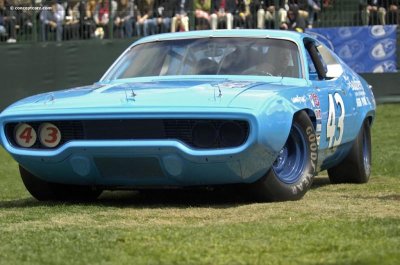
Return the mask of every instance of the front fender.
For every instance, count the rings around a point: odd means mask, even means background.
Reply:
[[[278,95],[274,95],[267,100],[259,116],[259,131],[258,138],[259,142],[266,146],[268,146],[270,150],[276,154],[282,149],[285,144],[290,132],[292,124],[294,114],[297,110],[287,99],[283,97]]]

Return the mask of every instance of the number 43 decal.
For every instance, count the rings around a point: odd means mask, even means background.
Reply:
[[[333,94],[335,95],[329,94],[329,109],[327,127],[327,138],[329,149],[340,144],[342,140],[344,130],[344,126],[345,110],[344,103],[342,97],[337,93]],[[339,117],[336,125],[336,116],[338,110]],[[339,135],[336,139],[335,135],[338,130]]]

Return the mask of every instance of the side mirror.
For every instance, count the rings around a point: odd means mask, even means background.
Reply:
[[[343,69],[340,64],[329,64],[331,65],[327,65],[327,71],[326,76],[329,78],[338,78],[343,73]]]

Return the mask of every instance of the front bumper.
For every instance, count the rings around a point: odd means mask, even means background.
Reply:
[[[111,142],[72,142],[66,145],[63,151],[53,155],[43,156],[12,155],[20,164],[33,174],[45,180],[53,182],[86,185],[115,186],[180,186],[211,185],[235,183],[253,182],[265,174],[274,159],[273,155],[267,152],[262,146],[254,144],[233,149],[217,150],[220,152],[206,151],[194,151],[179,142],[171,141],[115,141]]]
[[[249,135],[246,142],[239,147],[204,150],[194,149],[177,140],[105,140],[91,141],[79,140],[68,142],[56,149],[48,150],[33,150],[13,147],[5,137],[4,126],[9,122],[22,122],[26,121],[55,120],[119,118],[133,115],[128,113],[124,116],[120,114],[106,115],[97,114],[61,115],[57,116],[53,115],[12,116],[1,119],[1,140],[4,147],[15,159],[22,166],[36,176],[46,181],[69,184],[102,186],[111,187],[178,186],[213,185],[236,183],[251,183],[262,177],[269,169],[286,140],[291,125],[290,112],[284,118],[281,111],[278,117],[267,113],[257,114],[241,110],[237,112],[177,114],[141,114],[141,117],[150,118],[154,116],[180,118],[184,117],[229,119],[233,118],[247,120],[250,125]]]

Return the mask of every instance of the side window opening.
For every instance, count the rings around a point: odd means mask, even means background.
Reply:
[[[307,50],[306,57],[308,65],[309,79],[312,80],[318,80],[318,76],[317,71],[311,58]]]
[[[310,77],[309,75],[310,80],[322,80],[327,78],[326,74],[327,72],[327,66],[325,62],[323,61],[321,56],[313,41],[307,40],[305,40],[305,47],[307,51],[307,56],[308,56],[307,60],[309,60],[309,70],[313,70],[312,66],[310,67],[312,64],[314,68],[317,75],[317,79],[315,76],[315,73],[310,71]]]

